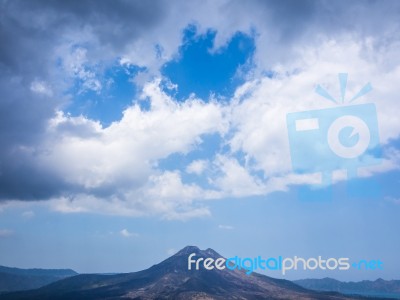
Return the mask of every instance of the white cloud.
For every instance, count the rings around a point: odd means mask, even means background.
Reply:
[[[167,171],[157,176],[152,176],[150,179],[149,186],[146,187],[144,193],[146,198],[150,200],[152,211],[159,211],[166,219],[185,219],[195,217],[209,216],[210,212],[208,208],[201,205],[195,205],[194,200],[203,200],[212,198],[216,198],[220,195],[217,192],[205,190],[194,184],[183,184],[179,173]]]
[[[46,150],[38,159],[42,165],[55,170],[58,175],[82,191],[77,193],[72,197],[61,197],[52,201],[50,206],[55,210],[65,212],[81,212],[94,211],[127,215],[160,214],[166,218],[171,219],[210,215],[207,208],[193,204],[193,200],[219,197],[214,191],[205,191],[195,184],[184,184],[178,171],[159,172],[156,168],[158,160],[165,158],[174,153],[187,153],[202,143],[202,135],[226,131],[226,125],[223,116],[223,107],[215,102],[206,103],[196,99],[190,99],[182,103],[176,102],[160,90],[160,81],[156,80],[145,85],[142,97],[150,99],[151,107],[150,111],[142,111],[138,106],[134,105],[126,109],[121,120],[113,123],[105,129],[99,123],[83,117],[72,117],[59,113],[49,123],[48,131],[49,135],[45,145]],[[112,196],[95,196],[96,192],[108,191]]]
[[[122,229],[120,232],[120,233],[122,236],[127,238],[132,237],[138,237],[138,234],[133,232],[130,232],[130,231],[126,229]]]
[[[143,185],[151,174],[152,166],[160,159],[177,152],[186,153],[202,142],[201,135],[225,130],[220,106],[215,103],[205,103],[195,99],[180,103],[174,101],[160,90],[158,81],[146,84],[142,97],[149,97],[152,109],[148,111],[143,111],[135,105],[125,110],[122,119],[103,129],[97,122],[91,121],[83,117],[67,117],[60,114],[50,122],[50,127],[53,132],[48,141],[48,152],[41,158],[42,164],[55,166],[59,173],[71,183],[80,185],[87,189],[109,186],[120,183],[133,187]],[[83,131],[85,135],[81,137]]]
[[[66,73],[73,78],[76,78],[82,81],[81,92],[86,90],[90,90],[94,91],[98,93],[103,89],[102,84],[97,77],[96,72],[92,68],[91,63],[87,57],[87,49],[73,45],[66,44],[63,49],[61,46],[58,50],[64,54],[62,57],[63,66]]]
[[[400,151],[392,147],[388,147],[385,149],[387,150],[383,152],[383,157],[381,161],[379,164],[361,168],[358,171],[358,176],[363,177],[369,177],[374,175],[375,174],[383,173],[395,170],[399,170],[400,168]]]
[[[204,160],[194,160],[187,166],[186,171],[188,173],[192,174],[201,175],[206,169],[208,165],[208,161]]]
[[[195,203],[201,200],[217,198],[220,196],[218,192],[203,190],[199,186],[192,184],[183,184],[179,173],[167,171],[158,175],[152,175],[144,185],[135,189],[126,190],[118,195],[113,195],[110,197],[98,197],[88,194],[78,194],[73,197],[61,197],[48,201],[50,208],[56,211],[64,213],[95,213],[113,215],[133,216],[134,217],[146,215],[158,215],[166,219],[175,219],[184,220],[196,217],[205,217],[210,215],[209,209],[200,203]]]
[[[224,195],[229,196],[239,197],[243,196],[260,195],[265,194],[265,185],[256,177],[252,176],[249,172],[244,166],[240,165],[237,159],[225,157],[227,156],[218,155],[214,163],[217,169],[221,174],[214,179],[211,180],[211,183],[221,190]]]
[[[204,200],[267,194],[276,191],[286,191],[290,185],[317,183],[319,174],[300,175],[292,174],[286,124],[286,113],[334,106],[313,92],[316,84],[322,84],[337,98],[339,91],[336,73],[349,72],[348,95],[353,95],[365,82],[372,82],[375,91],[361,99],[359,103],[374,101],[377,105],[381,140],[384,145],[399,137],[398,117],[400,113],[397,85],[400,79],[399,57],[400,43],[392,38],[398,27],[398,23],[385,27],[385,20],[375,24],[386,30],[376,30],[378,34],[356,35],[340,30],[336,33],[322,35],[320,25],[326,30],[341,23],[323,19],[324,14],[294,20],[291,28],[280,22],[280,14],[300,15],[324,9],[317,4],[302,11],[293,11],[291,7],[253,2],[245,9],[236,1],[209,1],[202,5],[197,2],[171,4],[163,13],[163,18],[132,38],[126,37],[120,49],[115,49],[106,43],[102,43],[101,29],[94,26],[79,26],[79,30],[67,30],[60,38],[60,44],[54,45],[54,57],[61,58],[62,75],[55,81],[61,83],[66,75],[80,82],[82,90],[102,91],[103,86],[98,65],[119,58],[121,64],[133,64],[146,67],[147,71],[138,75],[135,80],[144,89],[140,100],[150,100],[150,109],[146,111],[133,104],[124,111],[122,119],[105,128],[98,122],[83,116],[73,117],[59,111],[48,123],[46,139],[31,150],[34,161],[63,180],[70,190],[47,203],[53,209],[64,213],[89,212],[132,216],[157,215],[169,219],[183,219],[210,215],[210,209],[204,205]],[[164,63],[177,57],[182,38],[182,30],[191,22],[198,26],[198,35],[212,29],[217,31],[212,53],[218,52],[237,31],[255,33],[256,50],[254,61],[256,67],[228,104],[221,104],[216,101],[204,102],[198,99],[188,99],[180,103],[160,89],[159,69]],[[194,160],[183,170],[161,170],[158,163],[172,154],[186,154],[201,146],[203,135],[219,133],[227,151],[215,153],[205,160]],[[386,151],[382,165],[360,170],[361,177],[400,168],[398,150]],[[38,79],[27,81],[32,92],[52,96],[60,86],[41,76],[31,76]],[[209,187],[202,187],[200,183],[187,182],[184,171],[209,179]],[[371,19],[379,19],[384,8],[371,6]],[[273,78],[262,75],[265,70],[272,71]],[[345,176],[339,175],[335,180],[344,180]],[[364,22],[353,22],[362,28]],[[340,11],[342,17],[348,16],[346,12]],[[49,70],[50,77],[57,72]],[[168,88],[176,88],[171,82]]]
[[[30,86],[30,90],[36,93],[45,95],[50,97],[53,96],[53,92],[51,88],[47,83],[43,81],[38,81],[36,80],[32,82]]]
[[[37,158],[43,165],[53,169],[70,184],[78,187],[79,191],[72,197],[60,197],[50,202],[53,209],[63,212],[92,212],[132,216],[159,215],[167,219],[185,219],[210,215],[209,208],[203,205],[204,200],[226,197],[242,197],[267,194],[276,191],[286,191],[292,185],[320,183],[320,174],[297,175],[292,173],[286,123],[286,113],[336,106],[314,93],[315,84],[320,84],[327,88],[334,97],[340,96],[336,73],[349,72],[347,96],[354,95],[365,82],[372,82],[375,87],[373,92],[360,99],[360,103],[366,103],[376,99],[381,137],[383,145],[400,134],[395,119],[400,112],[394,104],[396,100],[395,81],[400,78],[400,70],[394,67],[381,78],[381,66],[365,58],[363,45],[350,39],[338,41],[326,41],[317,48],[305,47],[298,50],[302,59],[294,63],[276,65],[277,75],[248,81],[238,88],[230,104],[219,104],[214,101],[206,103],[194,98],[179,102],[164,93],[160,87],[160,79],[145,84],[141,98],[150,100],[151,110],[143,111],[135,104],[125,110],[122,119],[105,128],[99,123],[84,117],[73,117],[58,113],[48,124],[48,139],[45,144],[46,152]],[[207,178],[212,189],[205,188],[196,183],[186,183],[180,170],[159,170],[158,161],[175,153],[188,153],[201,145],[203,134],[219,133],[224,143],[230,146],[230,152],[222,154],[217,152],[210,160],[193,160],[184,171]],[[371,176],[376,173],[399,168],[398,153],[394,150],[386,152],[382,165],[361,170],[361,176]],[[336,176],[334,181],[345,180],[346,176]],[[238,153],[242,153],[243,159],[236,158]],[[288,73],[284,70],[298,70]]]
[[[357,41],[345,38],[339,41],[328,41],[322,44],[318,48],[306,47],[299,49],[301,60],[287,65],[277,65],[274,69],[284,71],[271,78],[265,78],[247,83],[237,90],[232,107],[231,121],[234,133],[229,142],[233,152],[240,151],[244,153],[246,169],[252,174],[252,170],[261,170],[268,182],[266,187],[262,189],[260,183],[256,184],[247,176],[241,181],[248,182],[242,186],[250,186],[249,191],[244,190],[243,194],[250,194],[260,188],[262,192],[270,192],[274,190],[286,190],[288,185],[303,183],[298,175],[291,175],[291,164],[286,123],[286,113],[333,107],[337,106],[314,93],[315,84],[323,84],[335,98],[339,98],[339,85],[336,73],[349,72],[349,79],[346,94],[348,100],[367,82],[372,82],[374,88],[373,92],[361,98],[354,104],[374,102],[377,107],[382,146],[399,136],[400,128],[393,123],[396,117],[400,113],[395,94],[396,81],[400,79],[399,68],[392,68],[382,75],[383,70],[380,64],[365,57],[365,50],[363,45]],[[385,154],[382,165],[369,167],[359,171],[365,176],[370,176],[376,173],[400,168],[397,156],[390,151]],[[228,181],[224,179],[224,185],[234,187],[234,180]],[[309,177],[305,182],[314,182],[318,179]],[[385,53],[375,54],[375,58],[384,57]],[[288,70],[298,70],[293,73],[284,73]],[[243,171],[236,171],[236,174],[244,174]]]

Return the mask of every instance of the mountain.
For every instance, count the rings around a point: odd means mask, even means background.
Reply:
[[[349,299],[351,298],[335,293],[326,293],[311,291],[286,280],[274,279],[260,274],[252,273],[250,276],[239,270],[207,270],[203,267],[198,270],[188,270],[188,254],[195,253],[199,257],[216,259],[222,257],[212,249],[202,250],[192,246],[188,246],[169,258],[145,270],[133,273],[113,275],[79,275],[61,280],[44,287],[30,291],[12,293],[0,295],[0,299],[135,299],[333,299]]]
[[[34,289],[39,288],[46,285],[64,278],[77,275],[75,271],[67,269],[56,269],[52,270],[46,269],[22,269],[0,266],[0,293],[13,291],[17,291]]]
[[[330,278],[324,278],[322,279],[309,279],[299,280],[293,281],[297,284],[305,288],[320,291],[330,291],[337,292],[345,294],[356,294],[368,296],[387,297],[400,299],[400,280],[393,280],[387,281],[382,279],[378,279],[374,281],[370,281],[366,280],[358,282],[343,282]]]

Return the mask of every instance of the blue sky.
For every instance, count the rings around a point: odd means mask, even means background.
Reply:
[[[251,68],[251,60],[254,50],[254,39],[250,36],[240,32],[231,37],[227,44],[217,51],[212,52],[216,32],[210,30],[199,36],[196,31],[196,27],[191,26],[184,30],[183,44],[179,50],[179,55],[176,60],[166,63],[163,69],[163,75],[170,79],[174,83],[178,84],[179,88],[176,94],[177,99],[186,99],[193,93],[203,99],[207,99],[211,94],[215,94],[228,97],[233,95],[234,90],[238,85],[244,81],[239,71],[244,72]]]
[[[99,121],[106,126],[110,125],[113,121],[117,121],[121,119],[123,110],[127,108],[131,103],[137,92],[135,86],[130,80],[140,69],[134,66],[122,67],[117,62],[104,70],[103,79],[106,85],[106,89],[101,93],[91,90],[86,90],[82,88],[82,80],[76,80],[72,88],[66,92],[69,95],[73,95],[73,101],[66,106],[65,111],[75,116],[83,115]]]
[[[399,79],[398,13],[390,8],[398,2],[382,1],[382,5],[354,3],[348,6],[336,3],[306,2],[300,8],[291,2],[251,2],[247,8],[235,1],[216,1],[203,6],[196,2],[190,4],[154,2],[154,8],[136,3],[94,7],[87,1],[64,6],[53,3],[44,4],[34,1],[30,4],[1,2],[5,15],[0,46],[0,86],[4,95],[0,101],[0,134],[3,140],[0,158],[0,265],[20,267],[71,268],[79,272],[127,272],[145,269],[188,245],[211,248],[226,256],[304,256],[348,257],[352,260],[378,259],[384,262],[384,271],[356,270],[344,272],[299,271],[288,273],[287,279],[334,277],[340,280],[398,279],[400,241],[397,231],[400,226],[400,171],[397,83]],[[286,118],[288,113],[339,107],[314,92],[319,83],[335,98],[340,98],[339,73],[348,73],[346,97],[351,98],[369,81],[374,90],[357,100],[357,104],[376,104],[382,162],[377,165],[360,168],[357,179],[347,180],[345,170],[334,171],[332,185],[316,187],[316,174],[296,174],[292,168]],[[349,24],[349,13],[358,9],[356,25]],[[350,194],[350,186],[356,186],[357,196]],[[282,276],[271,271],[273,278]]]

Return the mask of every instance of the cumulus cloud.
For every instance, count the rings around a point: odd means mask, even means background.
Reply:
[[[58,178],[62,178],[75,192],[74,196],[62,196],[53,207],[57,210],[67,212],[95,211],[131,215],[159,213],[167,218],[185,218],[189,216],[208,215],[209,211],[203,207],[192,207],[192,201],[196,199],[205,199],[215,197],[215,191],[205,191],[195,184],[184,184],[178,171],[161,172],[154,167],[158,160],[165,158],[174,153],[186,153],[202,143],[202,136],[216,132],[223,133],[226,129],[223,117],[223,110],[219,104],[214,102],[207,103],[197,99],[190,99],[181,103],[176,102],[160,90],[159,81],[147,83],[141,96],[148,98],[152,109],[146,112],[135,105],[124,111],[123,119],[104,129],[99,123],[83,117],[69,117],[60,112],[49,122],[47,138],[42,146],[47,150],[37,154],[37,159],[43,167],[52,168]]]
[[[141,179],[145,176],[150,174],[152,166],[158,159],[166,158],[173,153],[186,153],[202,141],[201,135],[217,132],[222,132],[224,128],[222,113],[217,103],[205,103],[196,99],[191,100],[181,103],[177,103],[160,90],[159,82],[150,82],[144,89],[143,97],[149,97],[152,109],[148,111],[141,110],[139,106],[135,105],[124,111],[122,119],[103,129],[100,124],[82,117],[68,117],[60,113],[54,119],[50,120],[49,135],[47,142],[48,151],[39,158],[42,164],[56,166],[60,175],[72,184],[76,184],[90,190],[103,189],[118,182],[127,184],[130,188],[142,184]]]
[[[394,130],[393,117],[400,112],[395,104],[395,97],[390,90],[395,91],[395,82],[399,77],[398,68],[387,70],[382,79],[382,66],[372,61],[365,56],[365,50],[362,45],[350,39],[345,39],[340,41],[328,41],[317,49],[310,47],[305,47],[301,50],[302,58],[298,63],[276,67],[285,70],[292,68],[298,68],[297,72],[293,74],[284,74],[278,73],[272,78],[265,77],[260,80],[249,82],[238,89],[235,97],[236,103],[232,105],[232,125],[235,132],[229,142],[233,151],[241,151],[245,154],[247,169],[262,170],[268,180],[288,175],[291,171],[291,165],[286,120],[286,113],[338,107],[315,93],[315,85],[320,82],[339,100],[339,86],[337,76],[333,75],[345,71],[350,74],[347,92],[347,99],[351,98],[365,83],[372,81],[376,87],[373,92],[359,99],[356,104],[374,102],[377,108],[382,146],[399,137],[399,130]],[[397,159],[392,150],[385,153],[382,165],[371,167],[365,170],[372,170],[369,174],[383,170],[395,169],[398,164]]]
[[[381,142],[386,145],[399,138],[398,117],[399,113],[397,83],[400,78],[400,46],[397,1],[334,3],[319,1],[286,1],[249,1],[245,9],[241,1],[172,2],[154,1],[148,2],[132,1],[100,2],[94,7],[91,1],[50,2],[36,1],[1,1],[2,21],[0,27],[0,86],[3,95],[0,101],[0,199],[4,201],[15,200],[47,200],[50,208],[64,213],[89,212],[132,216],[157,215],[167,219],[188,219],[212,214],[203,200],[263,195],[276,191],[286,191],[292,185],[319,182],[318,174],[292,175],[286,124],[286,113],[329,107],[333,105],[313,92],[316,84],[321,84],[335,96],[340,95],[335,73],[344,72],[350,73],[347,95],[354,95],[365,82],[373,82],[374,91],[359,101],[363,103],[374,101],[377,107]],[[217,33],[210,53],[222,51],[233,35],[240,31],[254,37],[256,48],[253,59],[254,66],[229,101],[190,98],[180,102],[163,90],[160,69],[167,62],[179,58],[183,30],[190,24],[195,24],[198,36],[210,29]],[[105,128],[100,122],[86,117],[66,114],[65,107],[75,99],[68,91],[74,87],[78,94],[90,91],[101,94],[105,86],[104,75],[106,68],[116,63],[143,67],[140,74],[131,79],[141,91],[141,95],[123,111],[123,117]],[[195,158],[182,168],[161,169],[158,162],[175,154],[186,155],[199,148],[207,135],[218,135],[224,148],[204,159]],[[382,165],[360,171],[362,177],[400,168],[398,151],[387,146]],[[187,181],[186,174],[195,174],[202,182]],[[139,105],[147,101],[150,108],[144,109]]]
[[[134,217],[147,215],[160,216],[169,220],[184,220],[196,217],[202,217],[211,215],[209,209],[197,201],[218,197],[218,192],[204,190],[198,186],[193,184],[183,184],[179,174],[175,172],[165,172],[158,175],[152,175],[144,185],[140,187],[117,192],[107,196],[98,196],[88,193],[84,193],[76,194],[72,197],[66,197],[55,198],[49,201],[48,204],[52,210],[64,213],[72,213],[87,212],[112,215],[132,216]]]
[[[258,178],[251,175],[247,169],[243,166],[234,158],[229,158],[225,156],[218,156],[215,162],[216,167],[220,172],[212,183],[220,190],[226,195],[237,197],[244,196],[256,195],[260,195],[265,193],[265,185]]]
[[[188,173],[199,175],[201,175],[206,169],[208,165],[208,161],[204,160],[194,160],[187,166],[186,171]]]

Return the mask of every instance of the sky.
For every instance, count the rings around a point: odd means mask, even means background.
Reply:
[[[400,78],[400,2],[394,0],[372,1],[177,1],[14,1],[0,0],[0,265],[27,268],[71,268],[80,273],[139,271],[159,262],[187,245],[213,249],[225,256],[349,257],[353,260],[374,259],[384,262],[384,270],[304,271],[289,272],[284,279],[335,277],[340,280],[399,279],[400,227],[400,108],[397,91]],[[342,108],[375,104],[376,129],[370,132],[380,143],[349,165],[339,162],[322,175],[331,174],[331,179],[326,181],[313,170],[299,172],[293,165],[294,157],[310,140],[301,138],[295,148],[289,138],[287,115],[293,113]],[[326,164],[317,160],[318,154],[306,152],[305,159],[317,168]],[[348,102],[369,82],[373,89],[353,102]],[[343,102],[339,74],[348,74]],[[335,103],[317,93],[319,86],[339,101]],[[325,131],[321,133],[322,148],[327,143]],[[283,277],[272,270],[268,276]],[[348,147],[358,141],[349,138]],[[312,145],[319,145],[311,136]]]

